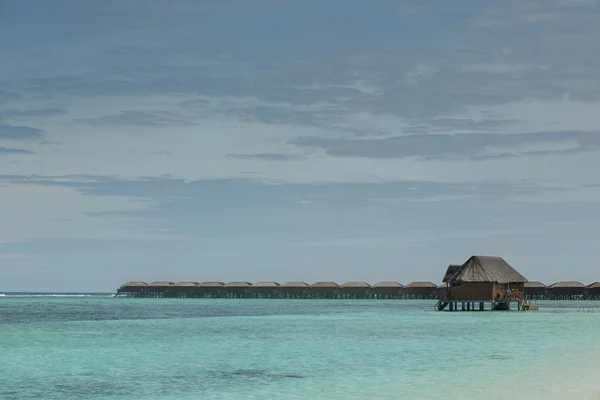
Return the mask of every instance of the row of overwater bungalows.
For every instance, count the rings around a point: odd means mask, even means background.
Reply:
[[[299,298],[378,299],[436,299],[440,293],[446,288],[446,284],[438,285],[431,282],[413,282],[406,285],[393,281],[381,282],[371,285],[365,282],[347,282],[340,285],[334,282],[327,281],[310,284],[303,282],[288,282],[281,284],[274,282],[259,282],[255,283],[245,282],[173,282],[160,281],[151,283],[139,282],[127,282],[117,290],[117,296],[122,297],[222,298]],[[548,286],[539,282],[531,281],[525,283],[524,292],[526,298],[537,300],[559,300],[600,299],[600,282],[596,282],[587,286],[579,282],[572,281],[558,282]]]

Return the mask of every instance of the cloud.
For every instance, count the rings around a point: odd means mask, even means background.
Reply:
[[[231,158],[243,160],[271,161],[302,161],[306,159],[303,155],[297,154],[270,154],[264,153],[262,154],[228,154],[225,158]]]
[[[423,159],[434,159],[453,160],[476,159],[482,160],[501,157],[510,157],[553,154],[558,155],[582,151],[597,150],[600,146],[600,132],[541,132],[537,133],[511,134],[461,134],[453,135],[435,134],[402,136],[385,139],[364,140],[350,139],[325,139],[314,137],[299,138],[291,142],[302,147],[315,147],[324,149],[329,155],[337,157],[363,157],[386,158],[416,157]]]
[[[64,115],[68,112],[64,109],[60,108],[46,108],[42,109],[25,109],[27,110],[10,109],[0,110],[0,117],[7,118],[34,117],[51,117],[60,115]]]
[[[0,91],[0,104],[15,100],[18,100],[20,97],[21,96],[16,93],[12,92],[8,92]]]
[[[107,115],[91,118],[78,118],[74,119],[75,122],[88,124],[96,126],[130,126],[163,127],[168,126],[185,125],[189,124],[189,120],[181,115],[175,113],[162,111],[123,111],[117,114]]]
[[[11,229],[0,230],[0,243],[11,243],[42,238],[64,239],[68,238],[91,239],[124,239],[137,240],[170,239],[170,235],[157,229],[154,223],[126,214],[137,210],[141,210],[149,205],[145,198],[128,198],[124,196],[108,196],[96,197],[88,196],[65,182],[55,181],[52,185],[36,184],[29,180],[18,182],[12,180],[0,179],[0,195],[2,202],[0,213],[4,226],[10,226]],[[44,199],[44,207],[40,207],[39,199]]]
[[[44,131],[40,129],[30,127],[26,126],[18,126],[4,125],[0,124],[0,139],[21,140],[41,139],[44,135]]]
[[[28,150],[22,149],[9,148],[1,147],[0,145],[0,155],[11,155],[30,154],[34,154],[33,152]]]

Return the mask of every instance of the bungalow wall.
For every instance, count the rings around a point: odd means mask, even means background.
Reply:
[[[524,285],[523,283],[502,284],[483,282],[466,282],[468,283],[454,284],[450,286],[450,297],[454,300],[493,300],[499,297],[504,297],[506,293],[506,290],[510,288],[513,292],[517,289],[523,295]]]

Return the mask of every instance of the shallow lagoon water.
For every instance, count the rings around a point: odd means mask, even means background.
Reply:
[[[538,302],[542,308],[539,312],[435,312],[435,301],[237,300],[197,299],[148,299],[4,297],[0,301],[0,399],[379,399],[597,399],[600,387],[600,306],[599,302]]]

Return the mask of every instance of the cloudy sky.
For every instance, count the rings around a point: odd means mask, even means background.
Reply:
[[[411,1],[391,0],[55,0],[0,0],[0,291],[114,291],[123,281],[292,280],[440,281],[448,264],[464,262],[472,254],[501,255],[532,281],[579,280],[586,284],[600,279],[597,250],[600,239],[600,36],[600,0]]]

